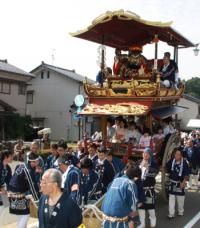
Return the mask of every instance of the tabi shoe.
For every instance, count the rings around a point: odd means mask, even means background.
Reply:
[[[173,215],[168,215],[167,218],[170,219],[172,219],[176,217]]]

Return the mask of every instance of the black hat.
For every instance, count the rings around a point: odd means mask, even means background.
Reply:
[[[80,163],[80,167],[83,168],[88,169],[92,169],[93,165],[93,164],[92,160],[86,157],[87,158],[83,158]]]
[[[98,152],[103,153],[108,153],[110,150],[103,146],[101,146],[98,150]]]
[[[73,161],[73,156],[69,154],[66,154],[61,157],[59,157],[57,161],[58,161],[58,166],[60,164],[71,165]]]
[[[37,161],[39,158],[40,157],[36,154],[32,152],[28,155],[28,161]]]
[[[164,57],[166,57],[170,58],[171,55],[170,52],[165,52],[164,55]]]

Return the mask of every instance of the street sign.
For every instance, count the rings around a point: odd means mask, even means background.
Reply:
[[[76,106],[78,107],[77,112],[80,112],[81,111],[81,107],[84,103],[84,99],[83,95],[80,94],[76,95],[76,96],[74,100]]]
[[[76,106],[79,107],[83,105],[84,103],[84,99],[83,95],[79,94],[78,96],[77,94],[74,100]]]

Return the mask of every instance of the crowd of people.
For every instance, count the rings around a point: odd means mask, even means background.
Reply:
[[[147,60],[142,54],[142,50],[143,50],[142,46],[133,46],[129,48],[128,54],[122,54],[122,51],[118,49],[115,50],[115,55],[114,59],[113,68],[107,67],[101,64],[101,68],[96,77],[97,84],[103,87],[106,80],[114,78],[118,78],[124,80],[128,80],[136,78],[145,77],[152,81],[156,82],[156,74],[159,73],[160,75],[160,82],[161,86],[168,88],[174,88],[178,89],[180,80],[179,77],[179,72],[178,67],[175,61],[171,59],[171,55],[170,52],[165,52],[162,60]]]
[[[164,139],[168,134],[173,133],[175,132],[175,128],[173,126],[171,118],[167,118],[162,121],[159,123],[157,122],[152,131],[147,127],[144,120],[139,118],[137,121],[135,121],[131,119],[126,119],[121,116],[119,116],[114,119],[108,118],[107,121],[107,141],[111,143],[122,143],[127,144],[131,143],[133,147],[138,148],[144,149],[146,147],[151,147],[154,151],[156,153],[159,151]],[[102,139],[102,133],[100,132],[95,132],[91,137],[91,141],[96,142],[101,141]]]
[[[123,118],[117,118],[114,125],[110,124],[108,130],[112,136],[120,134],[120,140],[126,140],[127,137],[135,142],[143,149],[141,160],[134,161],[130,158],[127,164],[124,164],[121,159],[115,156],[115,151],[111,148],[106,148],[99,142],[88,140],[86,149],[85,140],[78,142],[75,151],[68,147],[66,142],[62,140],[55,144],[51,144],[51,154],[44,160],[38,153],[39,151],[38,142],[32,142],[30,148],[29,152],[25,154],[24,161],[18,164],[12,174],[9,164],[12,160],[13,152],[6,150],[1,153],[0,168],[0,215],[4,207],[1,199],[1,195],[7,195],[10,203],[9,209],[11,214],[17,215],[17,228],[26,228],[30,213],[29,202],[31,198],[36,202],[40,201],[38,207],[39,228],[58,228],[63,227],[76,228],[83,222],[82,211],[85,205],[93,203],[105,196],[101,207],[103,220],[102,227],[106,228],[145,227],[146,215],[148,211],[151,227],[156,227],[156,212],[155,208],[156,198],[155,190],[156,178],[159,172],[159,165],[155,151],[157,147],[156,141],[163,140],[176,131],[168,124],[164,123],[163,128],[159,127],[157,133],[152,137],[149,130],[132,122],[126,136],[122,134],[122,130],[118,130],[119,126],[125,126]],[[182,133],[180,137],[182,144],[180,148],[175,148],[170,160],[167,163],[165,168],[169,179],[169,207],[168,218],[171,219],[175,217],[175,202],[177,201],[178,216],[183,216],[184,210],[185,188],[191,188],[193,183],[198,185],[200,162],[200,132],[194,132],[191,134]],[[110,130],[111,126],[114,130]],[[150,142],[154,139],[153,143]]]

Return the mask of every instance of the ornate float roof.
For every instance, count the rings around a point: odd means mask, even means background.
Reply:
[[[119,100],[118,98],[118,103],[110,99],[111,100],[107,100],[106,103],[102,100],[93,100],[93,102],[86,105],[82,111],[77,114],[86,115],[127,115],[131,116],[131,115],[135,116],[135,115],[139,116],[142,115],[146,115],[150,110],[152,103],[153,102],[147,101],[133,102],[133,101],[120,102],[120,98]],[[123,101],[123,99],[121,99],[121,101]]]
[[[134,13],[129,11],[120,10],[118,11],[109,11],[101,15],[94,20],[91,25],[87,27],[87,28],[71,34],[72,36],[112,47],[121,49],[126,50],[133,45],[144,45],[153,42],[156,34],[159,40],[167,43],[172,46],[176,46],[191,47],[195,45],[171,27],[172,22],[168,22],[164,23],[160,22],[155,22],[144,20]]]

